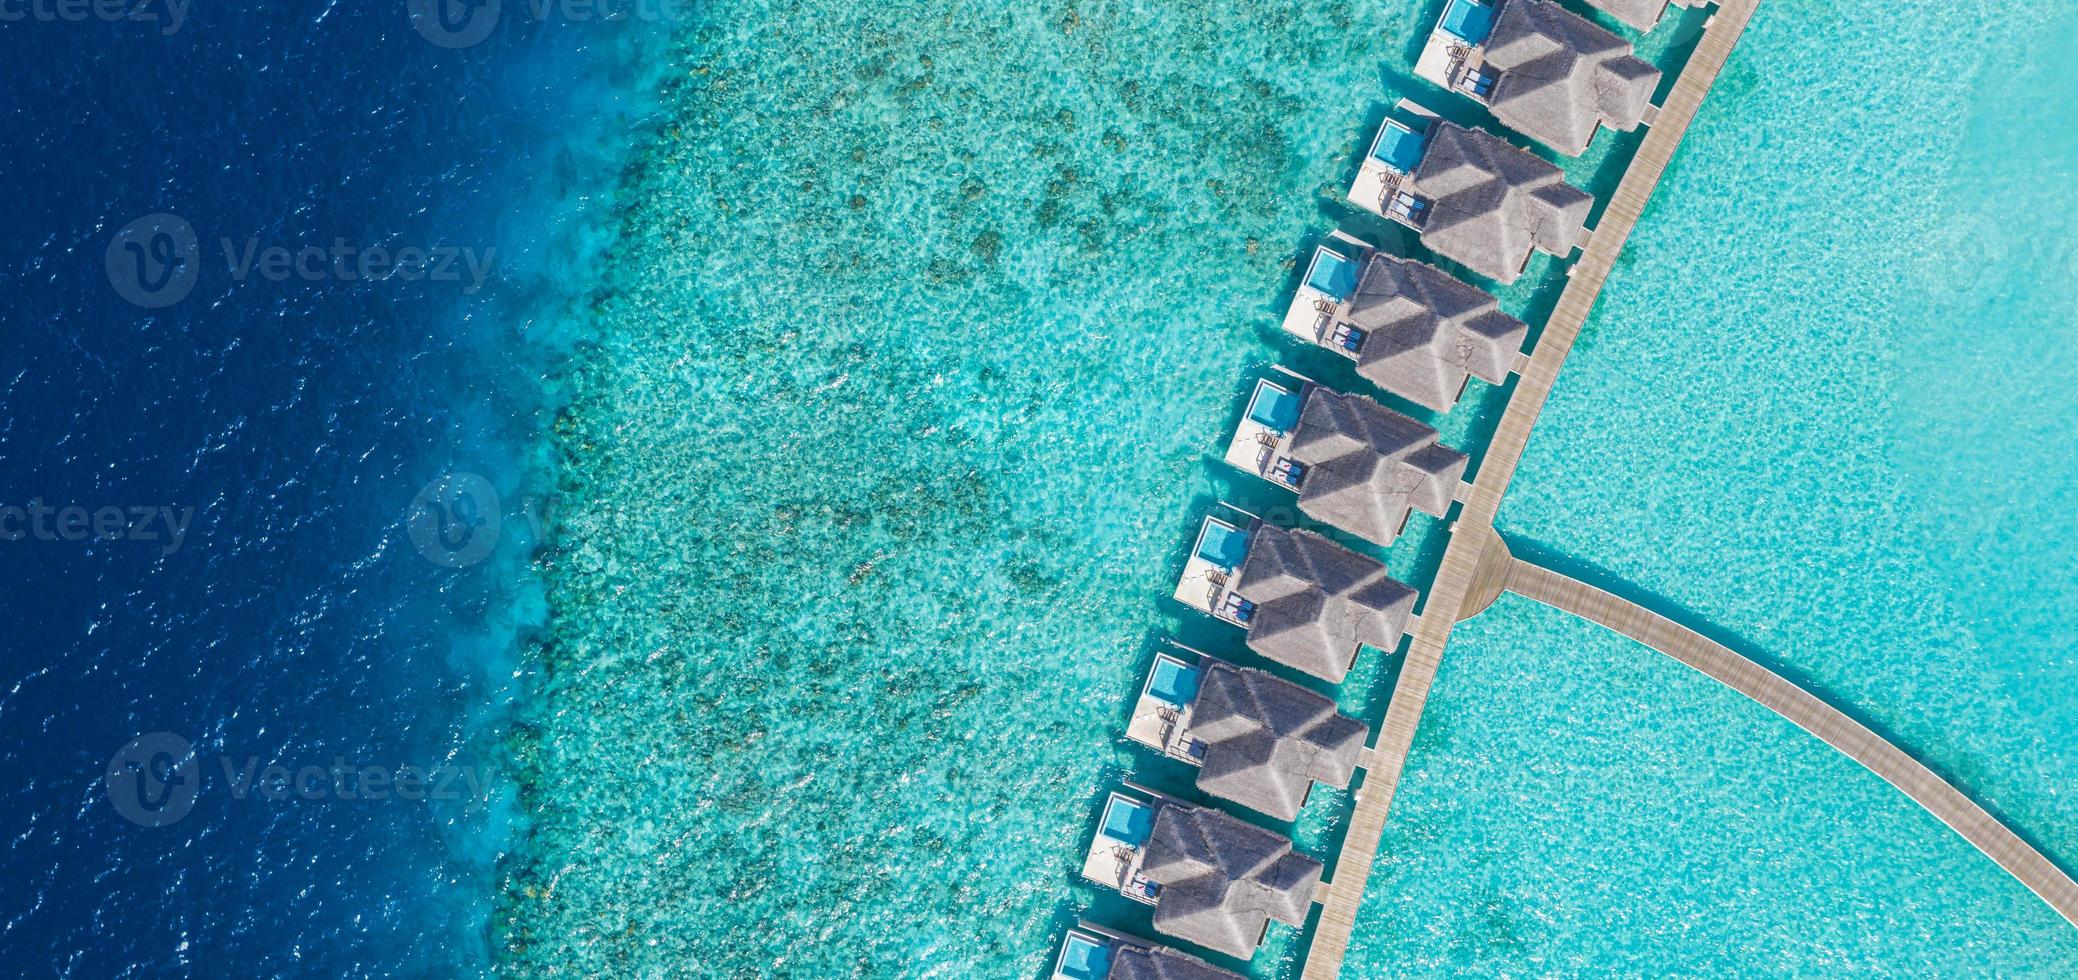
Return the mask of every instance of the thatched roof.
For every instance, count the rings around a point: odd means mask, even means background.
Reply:
[[[1469,458],[1439,444],[1436,430],[1366,399],[1316,387],[1310,390],[1298,424],[1293,429],[1290,457],[1307,466],[1299,497],[1299,508],[1310,516],[1381,545],[1391,545],[1413,508],[1440,518],[1446,514]]]
[[[1525,323],[1500,311],[1495,297],[1435,267],[1381,252],[1372,254],[1342,316],[1349,323],[1367,332],[1357,355],[1359,373],[1389,391],[1440,412],[1454,405],[1468,375],[1498,384],[1506,380],[1528,331]]]
[[[1125,944],[1118,947],[1105,980],[1245,980],[1241,976],[1169,947],[1152,945]]]
[[[1171,803],[1161,806],[1143,853],[1141,872],[1161,885],[1152,922],[1158,931],[1242,959],[1251,958],[1270,919],[1303,926],[1322,873],[1322,863],[1293,852],[1289,839],[1216,810]]]
[[[1369,735],[1367,725],[1339,713],[1333,700],[1260,670],[1239,668],[1219,661],[1206,661],[1190,721],[1189,736],[1208,743],[1197,785],[1209,794],[1241,804],[1280,820],[1295,820],[1315,781],[1346,788]]]
[[[1576,155],[1586,150],[1600,125],[1629,132],[1641,123],[1661,74],[1649,63],[1634,56],[1630,42],[1549,0],[1504,0],[1485,46],[1484,63],[1498,75],[1488,98],[1490,110],[1504,124],[1565,154]]]
[[[1519,277],[1533,248],[1563,258],[1583,241],[1592,197],[1566,183],[1558,167],[1485,131],[1440,120],[1430,127],[1427,152],[1404,188],[1432,202],[1420,231],[1424,245],[1482,275],[1507,283]]]
[[[1265,524],[1255,529],[1235,590],[1255,606],[1248,625],[1248,645],[1262,656],[1334,683],[1342,681],[1362,644],[1392,650],[1403,636],[1417,596],[1414,590],[1390,577],[1381,561],[1357,554],[1313,532],[1292,530]]]

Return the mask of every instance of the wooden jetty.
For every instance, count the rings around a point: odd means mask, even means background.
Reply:
[[[1465,499],[1373,748],[1302,973],[1307,980],[1323,980],[1339,975],[1394,794],[1453,624],[1474,594],[1484,558],[1491,579],[1489,552],[1499,546],[1491,524],[1557,375],[1619,255],[1687,129],[1744,30],[1760,0],[1723,0],[1644,138],[1584,248],[1530,358]]]

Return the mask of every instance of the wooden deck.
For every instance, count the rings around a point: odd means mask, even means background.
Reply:
[[[1464,502],[1438,573],[1426,596],[1421,619],[1377,736],[1304,966],[1306,980],[1323,980],[1339,975],[1393,797],[1454,622],[1492,583],[1490,551],[1500,546],[1491,524],[1552,386],[1616,260],[1687,129],[1747,25],[1759,0],[1723,0],[1644,138],[1589,239],[1527,363]],[[1479,575],[1484,558],[1489,576]]]
[[[1511,559],[1506,580],[1508,590],[1603,625],[1677,660],[1748,696],[1855,760],[1900,790],[1999,864],[2074,925],[2078,925],[2078,883],[1973,800],[1904,751],[1794,683],[1723,646],[1634,603],[1542,567]]]

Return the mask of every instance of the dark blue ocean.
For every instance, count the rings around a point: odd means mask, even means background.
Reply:
[[[595,260],[614,232],[614,187],[647,122],[647,52],[672,25],[510,5],[493,24],[464,7],[439,24],[413,24],[408,0],[317,3],[90,6],[13,0],[0,4],[0,161],[11,190],[0,224],[0,492],[0,795],[0,973],[28,976],[460,975],[486,970],[498,855],[513,832],[513,769],[502,753],[523,648],[544,614],[530,568],[555,479],[542,448],[557,405],[551,379],[574,343]]]

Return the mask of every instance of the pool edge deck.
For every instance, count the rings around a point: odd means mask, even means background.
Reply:
[[[1375,766],[1366,770],[1306,958],[1302,975],[1309,980],[1325,980],[1340,974],[1393,798],[1458,610],[1463,609],[1485,554],[1499,543],[1491,524],[1557,376],[1620,253],[1683,137],[1752,17],[1760,0],[1723,0],[1644,137],[1585,246],[1508,403],[1455,524],[1370,757]],[[1430,614],[1447,608],[1453,615]]]

